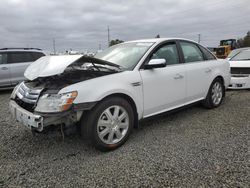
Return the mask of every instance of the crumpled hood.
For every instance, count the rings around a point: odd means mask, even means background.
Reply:
[[[39,77],[45,77],[59,74],[64,72],[64,71],[68,66],[82,57],[84,55],[61,55],[59,56],[44,56],[40,58],[36,61],[29,65],[29,66],[25,71],[24,75],[27,79],[32,80],[33,80]]]
[[[60,55],[58,56],[44,56],[39,59],[31,64],[29,66],[25,71],[24,76],[31,81],[39,77],[46,77],[60,74],[64,72],[64,71],[68,66],[81,59],[86,62],[92,63],[91,62],[103,65],[107,65],[119,68],[119,65],[118,65],[99,59],[82,55]]]
[[[250,68],[250,60],[245,60],[247,61],[229,61],[230,65],[230,67],[243,67]]]

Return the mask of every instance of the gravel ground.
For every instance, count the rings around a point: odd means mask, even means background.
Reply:
[[[24,127],[19,125],[12,119],[8,110],[8,98],[11,93],[2,91],[0,95],[0,187],[93,187],[209,187],[250,187],[250,91],[229,91],[222,106],[213,110],[206,110],[198,105],[169,115],[163,115],[149,119],[141,123],[140,129],[134,131],[128,141],[120,148],[112,152],[102,153],[82,142],[78,135],[73,134],[66,136],[64,142],[59,132],[52,132],[48,134],[41,134],[34,136]]]

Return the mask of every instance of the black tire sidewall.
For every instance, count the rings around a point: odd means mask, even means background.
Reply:
[[[133,127],[134,121],[134,115],[133,110],[129,102],[122,98],[118,97],[112,97],[105,99],[98,104],[89,114],[89,121],[87,126],[91,126],[90,130],[91,138],[90,138],[93,145],[100,150],[105,151],[107,151],[115,149],[123,144],[128,138]],[[97,131],[97,126],[99,118],[103,112],[105,110],[109,107],[114,105],[118,105],[124,108],[127,112],[129,116],[129,126],[128,130],[126,134],[123,138],[122,140],[115,144],[105,144],[99,137]]]

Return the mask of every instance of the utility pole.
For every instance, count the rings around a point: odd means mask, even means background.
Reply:
[[[56,54],[55,41],[54,37],[53,39],[53,46],[54,56]]]
[[[110,44],[110,30],[108,25],[107,29],[108,33],[108,48]]]
[[[198,34],[198,43],[200,43],[201,39],[201,34]]]
[[[99,43],[99,50],[101,50],[102,46],[101,48],[101,43]]]

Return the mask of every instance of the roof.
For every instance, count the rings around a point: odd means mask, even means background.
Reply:
[[[0,51],[2,52],[5,51],[3,52],[8,52],[11,51],[9,52],[18,51],[22,51],[20,52],[25,51],[42,52],[42,50],[38,48],[0,48]]]
[[[184,40],[194,42],[196,43],[196,41],[191,40],[183,38],[152,38],[150,39],[144,39],[129,41],[128,41],[124,43],[137,42],[151,42],[158,43],[169,40]]]

